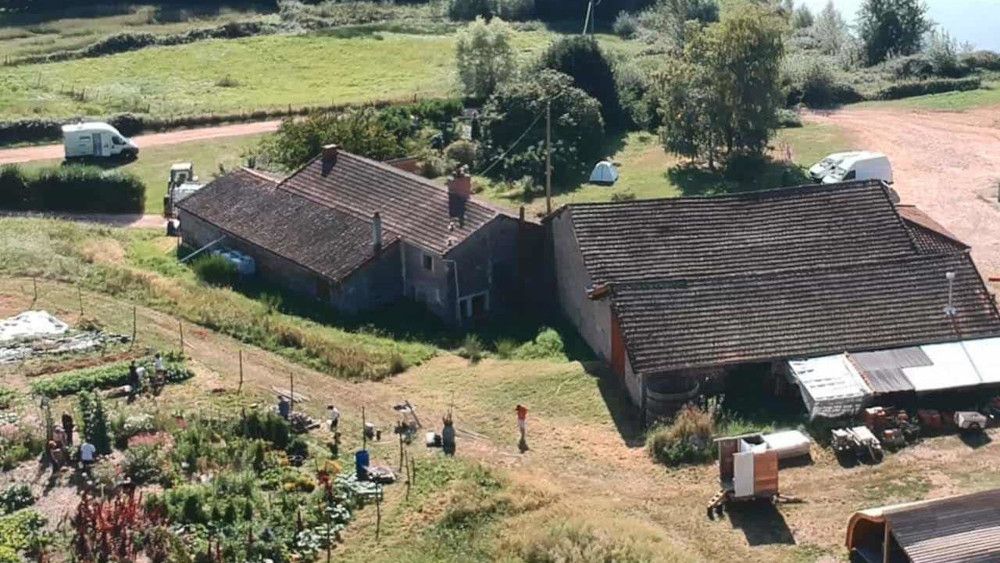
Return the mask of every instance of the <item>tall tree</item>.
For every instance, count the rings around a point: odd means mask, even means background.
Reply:
[[[478,16],[473,22],[459,33],[456,51],[456,60],[459,76],[467,96],[478,99],[485,99],[496,91],[498,85],[512,76],[516,67],[515,55],[511,42],[513,31],[507,23],[496,17],[487,22]]]
[[[664,124],[661,133],[665,148],[676,153],[703,158],[713,165],[718,158],[736,153],[762,153],[777,124],[777,112],[782,103],[779,74],[784,51],[782,36],[785,23],[770,8],[746,2],[737,9],[726,10],[720,22],[697,34],[685,49],[683,60],[670,65],[660,81],[661,109]]]
[[[812,13],[806,5],[802,5],[794,10],[791,19],[792,26],[796,29],[805,29],[811,27],[814,23],[814,17]]]
[[[571,36],[554,41],[542,56],[540,62],[541,66],[563,73],[573,78],[574,85],[593,97],[600,103],[605,123],[611,127],[621,126],[624,120],[612,66],[608,59],[595,39],[589,36]]]
[[[909,55],[920,51],[924,34],[931,30],[933,26],[926,16],[926,6],[919,0],[865,0],[861,7],[858,17],[858,31],[864,46],[866,62],[871,65],[881,62],[891,55]]]
[[[822,52],[831,55],[839,53],[848,40],[848,30],[846,22],[830,0],[816,18],[813,28],[813,34],[817,41]]]

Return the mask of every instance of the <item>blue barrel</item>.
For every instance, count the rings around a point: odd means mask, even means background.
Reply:
[[[368,475],[367,468],[370,462],[369,452],[366,450],[358,450],[355,455],[356,465],[356,475],[358,480],[368,480]]]

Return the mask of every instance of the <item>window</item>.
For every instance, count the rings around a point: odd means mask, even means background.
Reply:
[[[434,265],[432,256],[428,254],[423,254],[422,261],[423,266],[424,270],[428,271],[433,272],[433,265]]]
[[[847,181],[848,180],[854,180],[856,177],[856,170],[852,170],[846,174],[843,178],[843,180]]]
[[[124,144],[122,138],[118,136],[113,136],[112,139],[113,144],[118,145]]]

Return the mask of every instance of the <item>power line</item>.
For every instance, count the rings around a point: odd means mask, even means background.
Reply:
[[[562,96],[567,91],[564,89],[557,94],[545,100],[546,107],[541,110],[535,117],[529,125],[507,149],[485,168],[475,173],[477,175],[484,175],[507,156],[523,139],[547,111],[548,104]]]

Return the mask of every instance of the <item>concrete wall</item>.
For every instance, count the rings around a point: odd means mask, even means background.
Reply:
[[[549,251],[554,272],[556,294],[561,312],[574,326],[596,355],[605,361],[611,361],[611,313],[609,300],[591,300],[587,295],[587,289],[593,284],[586,268],[572,227],[571,210],[564,210],[549,221]]]

